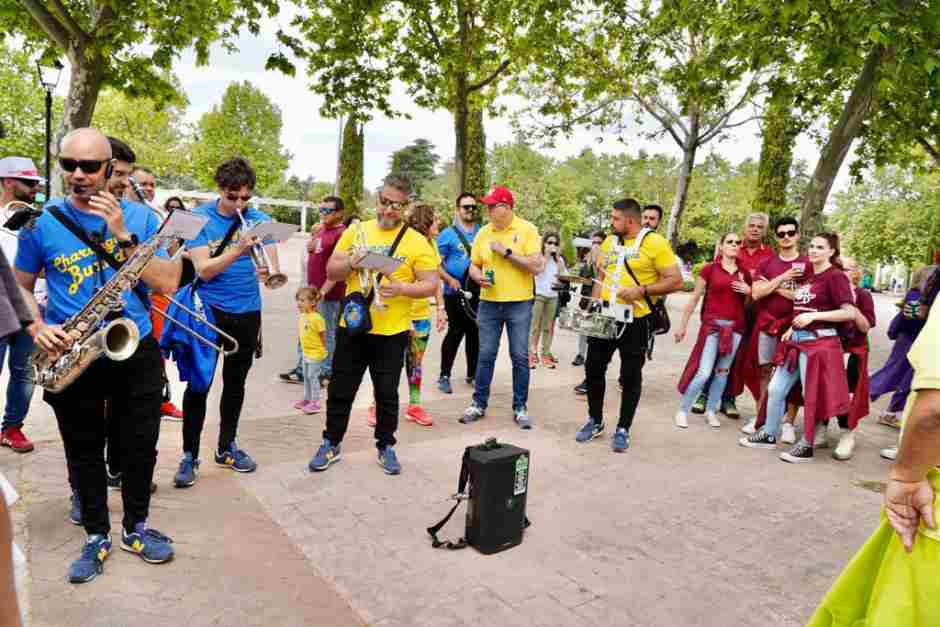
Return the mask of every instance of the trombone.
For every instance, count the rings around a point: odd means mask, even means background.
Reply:
[[[268,278],[264,282],[266,287],[270,289],[276,289],[285,285],[288,281],[286,274],[279,272],[272,272],[273,265],[262,242],[253,246],[250,250],[251,259],[257,271],[268,274]],[[242,233],[248,232],[249,228],[241,210],[235,209],[242,225]]]

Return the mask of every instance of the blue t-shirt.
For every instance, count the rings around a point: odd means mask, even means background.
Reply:
[[[209,281],[201,282],[199,289],[199,294],[204,303],[229,313],[241,313],[261,311],[262,305],[259,285],[254,265],[247,251],[227,268]],[[232,224],[241,222],[237,215],[223,216],[217,209],[218,201],[212,201],[195,208],[193,212],[207,216],[209,220],[197,236],[186,244],[188,249],[207,247],[210,256],[221,243]],[[248,207],[244,213],[245,220],[250,228],[261,222],[271,222],[270,216],[253,207]],[[241,233],[235,232],[225,250],[236,246]]]
[[[472,230],[467,232],[456,223],[444,229],[437,238],[438,251],[446,272],[459,281],[464,277],[470,264],[470,256],[454,229],[460,229],[471,247],[476,236],[481,228],[479,224],[474,224]],[[457,292],[444,283],[444,293],[450,295]]]
[[[95,252],[63,225],[48,211],[44,211],[32,227],[20,228],[15,266],[20,270],[34,275],[45,269],[48,291],[48,304],[44,318],[48,324],[60,324],[82,309],[92,297],[116,272],[104,259],[99,261]],[[127,254],[117,246],[117,240],[108,233],[105,221],[101,218],[76,209],[64,198],[56,198],[47,203],[46,208],[57,207],[69,218],[91,236],[96,232],[102,236],[102,247],[121,262]],[[159,226],[159,219],[148,207],[121,199],[125,226],[143,242],[155,234]],[[125,307],[123,315],[130,317],[137,326],[142,337],[150,334],[152,326],[148,310],[131,289],[124,292]],[[142,280],[139,284],[147,294],[147,287]],[[157,254],[166,258],[166,253],[162,250]]]

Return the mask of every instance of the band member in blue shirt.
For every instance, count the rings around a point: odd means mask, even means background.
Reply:
[[[94,362],[68,387],[59,393],[45,392],[44,398],[54,410],[81,506],[81,523],[89,535],[79,557],[71,566],[67,576],[72,583],[88,582],[101,572],[111,546],[105,463],[103,455],[107,419],[121,419],[120,444],[123,467],[122,495],[124,512],[121,547],[151,563],[169,562],[175,552],[168,537],[146,526],[160,421],[162,357],[150,329],[148,289],[170,294],[176,289],[180,274],[180,263],[154,257],[141,275],[142,294],[126,289],[124,310],[116,315],[130,318],[139,328],[140,340],[135,352],[125,361],[112,361],[103,357]],[[59,156],[67,197],[51,200],[35,223],[21,229],[14,273],[35,307],[32,291],[40,271],[45,271],[48,289],[48,304],[42,319],[30,328],[38,349],[55,353],[68,349],[76,339],[60,326],[79,311],[115,273],[111,265],[54,215],[58,212],[119,263],[129,258],[140,244],[156,234],[158,218],[144,206],[120,201],[105,189],[113,167],[111,148],[105,136],[93,128],[75,130],[63,138]]]

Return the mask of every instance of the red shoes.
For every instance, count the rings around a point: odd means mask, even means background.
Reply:
[[[0,446],[10,447],[14,452],[21,453],[26,453],[34,450],[34,445],[22,432],[20,427],[10,427],[2,431],[2,436],[0,436]]]
[[[421,406],[415,405],[410,405],[406,411],[406,418],[422,426],[428,427],[433,425],[433,420]]]

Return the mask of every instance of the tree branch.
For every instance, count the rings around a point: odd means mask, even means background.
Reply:
[[[668,121],[659,113],[655,109],[652,104],[643,99],[642,97],[635,93],[634,92],[633,98],[637,100],[643,108],[659,122],[665,131],[669,133],[681,149],[684,145],[684,141],[679,136],[672,124]]]
[[[733,123],[727,123],[719,125],[700,135],[696,145],[700,146],[706,143],[722,132],[734,128],[739,127],[752,121],[763,117],[759,115],[755,115]]]
[[[64,26],[71,34],[75,38],[85,42],[88,36],[77,22],[71,15],[66,7],[62,4],[61,0],[50,0],[50,4],[54,10],[60,17]]]
[[[925,137],[921,135],[916,135],[915,140],[940,166],[940,151],[933,147]],[[883,103],[884,108],[901,124],[905,126],[906,122],[903,118],[891,104],[887,102]]]
[[[433,26],[431,19],[427,12],[422,14],[422,18],[427,28],[432,41],[439,55],[443,58],[445,55],[443,47],[439,38]]]
[[[43,3],[36,0],[19,0],[20,3],[50,39],[56,44],[65,52],[69,51],[72,42],[68,29],[59,22]]]
[[[500,65],[489,77],[478,83],[468,86],[467,91],[469,93],[480,90],[497,78],[498,76],[508,68],[511,63],[511,60],[504,60]]]

